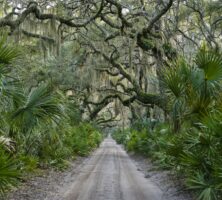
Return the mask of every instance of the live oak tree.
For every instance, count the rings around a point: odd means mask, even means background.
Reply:
[[[145,107],[148,114],[152,109],[160,108],[167,118],[169,111],[169,101],[166,96],[162,83],[163,69],[171,66],[168,64],[182,55],[192,63],[191,56],[204,42],[216,51],[220,51],[222,19],[220,15],[222,8],[221,1],[193,0],[162,0],[148,1],[120,0],[93,0],[61,1],[57,0],[51,1],[25,1],[1,0],[0,26],[13,40],[30,49],[27,55],[31,52],[34,57],[26,63],[31,64],[35,69],[42,65],[41,69],[33,70],[33,79],[37,79],[33,85],[49,79],[55,87],[59,87],[66,91],[72,91],[72,95],[79,100],[83,112],[87,112],[90,119],[101,121],[102,116],[98,116],[104,108],[115,107],[119,102],[130,109],[135,118],[139,113],[135,112],[135,107]],[[102,121],[115,120],[115,116],[111,116]],[[44,55],[44,60],[38,61],[39,55]]]

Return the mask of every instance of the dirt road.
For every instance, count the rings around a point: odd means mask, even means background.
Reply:
[[[111,138],[106,138],[101,146],[84,165],[76,177],[74,182],[64,191],[63,200],[162,200],[162,194],[161,190],[147,179],[144,176],[141,172],[137,170],[136,166],[123,149]]]

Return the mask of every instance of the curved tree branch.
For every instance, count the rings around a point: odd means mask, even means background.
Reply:
[[[80,23],[76,23],[71,19],[66,19],[56,15],[52,14],[45,14],[41,12],[36,2],[30,2],[30,3],[26,9],[22,13],[17,16],[17,19],[13,20],[12,20],[7,16],[1,19],[0,20],[0,27],[9,26],[12,30],[12,31],[16,29],[22,23],[23,23],[27,16],[31,14],[32,12],[37,19],[42,20],[54,19],[55,20],[70,27],[84,27],[92,21],[99,17],[103,9],[104,4],[104,0],[102,0],[101,3],[100,7],[96,14],[84,22]],[[12,13],[10,14],[15,14],[13,13]]]

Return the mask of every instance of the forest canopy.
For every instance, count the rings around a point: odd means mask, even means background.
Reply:
[[[91,118],[95,118],[102,109],[112,102],[118,107],[117,103],[130,107],[131,113],[134,106],[138,104],[144,104],[152,111],[154,105],[167,113],[168,108],[160,81],[164,68],[169,66],[169,62],[183,55],[189,62],[193,62],[193,55],[203,44],[220,52],[221,30],[221,1],[198,0],[180,1],[175,0],[137,1],[123,0],[115,1],[111,0],[79,1],[19,1],[1,1],[1,12],[0,27],[9,34],[11,39],[25,48],[27,58],[27,66],[23,74],[27,74],[27,68],[31,70],[34,77],[33,81],[37,84],[42,81],[51,79],[56,85],[64,90],[71,90],[81,99],[84,111],[89,112]]]

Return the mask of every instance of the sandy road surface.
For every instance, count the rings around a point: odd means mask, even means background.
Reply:
[[[137,170],[136,166],[123,149],[111,138],[106,138],[100,147],[85,164],[80,170],[79,174],[76,176],[75,180],[69,187],[65,189],[64,194],[62,198],[64,200],[165,200],[162,198],[162,194],[159,188],[149,181],[149,179],[144,178],[144,176],[141,172]]]

